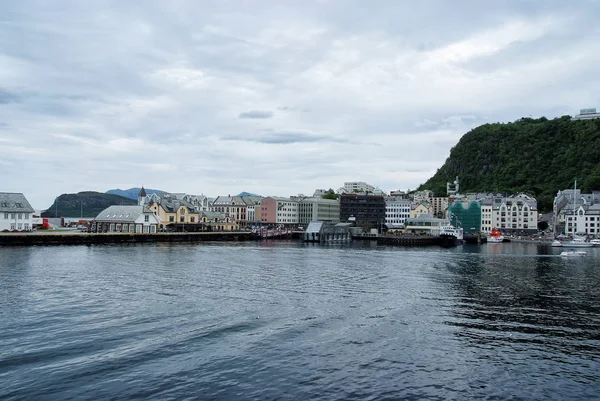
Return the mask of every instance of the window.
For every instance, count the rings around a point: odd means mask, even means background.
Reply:
[[[22,213],[18,213],[18,219],[21,220],[23,219],[23,214]]]
[[[24,224],[24,229],[28,231],[29,229],[29,224],[27,223]]]
[[[149,215],[145,215],[144,217],[144,221],[147,222],[149,222]]]
[[[18,227],[17,225],[18,230],[22,230],[22,223],[18,223]]]
[[[193,224],[195,222],[195,218],[193,215],[191,218],[190,216],[190,220]]]
[[[15,230],[15,224],[13,223],[11,223],[10,228],[10,230]]]
[[[16,213],[11,213],[11,219],[13,219],[14,220],[16,215],[14,214]]]
[[[4,219],[9,219],[9,213],[4,213]]]
[[[185,223],[185,217],[184,216],[180,216],[180,221],[181,223]]]
[[[174,222],[175,217],[173,216],[169,216],[169,222],[172,222],[170,223]]]

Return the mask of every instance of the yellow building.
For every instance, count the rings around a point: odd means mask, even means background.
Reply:
[[[239,223],[231,218],[222,213],[216,212],[200,212],[200,223],[203,224],[205,231],[235,231],[239,230]]]
[[[161,196],[157,201],[151,202],[147,207],[156,214],[160,222],[159,229],[163,229],[172,224],[198,224],[200,221],[200,214],[195,209],[193,205],[186,201],[175,198],[168,195]]]
[[[420,217],[420,216],[425,214],[430,216],[433,212],[432,207],[430,203],[426,201],[422,201],[414,205],[414,207],[411,207],[410,216],[411,219],[415,219]]]

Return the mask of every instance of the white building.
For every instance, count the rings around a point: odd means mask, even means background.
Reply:
[[[412,197],[415,203],[420,203],[424,201],[427,201],[428,203],[432,203],[433,195],[435,194],[430,190],[423,190],[421,191],[413,192]]]
[[[0,231],[30,231],[33,227],[33,216],[34,210],[30,204],[22,193],[12,193],[0,192]]]
[[[594,191],[590,194],[584,194],[578,189],[567,189],[558,192],[554,199],[553,210],[555,222],[555,230],[556,234],[562,233],[566,235],[571,235],[575,233],[585,233],[586,216],[587,217],[588,229],[597,228],[597,221],[588,219],[594,216],[593,215],[595,208],[591,206],[600,203],[600,191]],[[594,226],[588,226],[593,222]],[[583,215],[579,215],[583,210]]]
[[[340,220],[340,202],[337,200],[325,199],[318,197],[312,197],[310,198],[305,198],[300,200],[298,206],[299,224],[306,225],[313,221],[325,221],[333,223],[338,223]]]
[[[592,108],[588,109],[581,109],[579,114],[573,117],[573,120],[585,120],[600,119],[600,113],[596,112],[596,108]]]
[[[509,196],[494,196],[478,199],[481,205],[481,231],[486,234],[491,232],[495,227],[504,233],[533,232],[537,232],[538,214],[536,199],[526,194],[517,194]]]
[[[248,224],[253,224],[258,221],[260,221],[260,210],[261,204],[263,197],[259,196],[242,196],[241,198],[246,205],[246,216]]]
[[[406,221],[410,216],[411,208],[411,201],[408,199],[404,199],[397,197],[389,197],[385,199],[386,205],[386,212],[385,223],[388,228],[398,228],[405,225]]]
[[[102,211],[96,218],[92,224],[92,232],[134,233],[156,233],[160,222],[158,217],[148,207],[141,205],[131,206],[113,205]]]
[[[211,206],[214,200],[213,198],[210,198],[204,195],[199,195],[185,194],[182,199],[193,205],[198,212],[208,212],[213,210]]]

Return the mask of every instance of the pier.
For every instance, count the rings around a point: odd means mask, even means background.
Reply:
[[[215,241],[219,242],[224,241],[248,241],[257,239],[256,235],[250,232],[192,232],[188,233],[184,232],[180,233],[79,233],[62,232],[58,233],[4,233],[0,234],[0,246],[24,246],[67,245],[121,244],[132,243],[147,243],[156,242],[179,243],[190,243]]]

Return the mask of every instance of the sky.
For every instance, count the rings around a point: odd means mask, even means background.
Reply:
[[[267,196],[311,195],[316,188],[339,188],[347,181],[365,181],[386,191],[413,189],[436,173],[462,135],[480,124],[513,121],[524,116],[551,118],[577,114],[580,108],[600,107],[600,1],[515,0],[511,1],[356,0],[116,1],[0,1],[0,192],[23,192],[35,209],[47,209],[61,193],[144,187],[216,197],[246,191]]]

